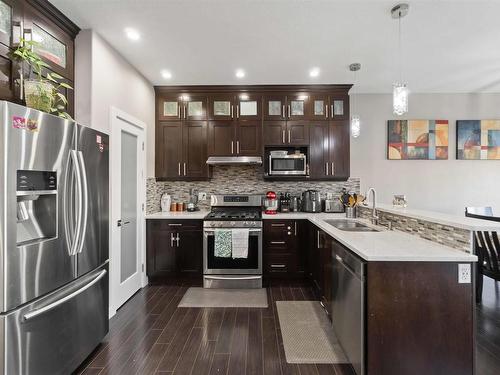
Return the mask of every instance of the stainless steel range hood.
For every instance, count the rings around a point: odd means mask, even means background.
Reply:
[[[217,157],[211,156],[213,157],[209,157],[206,163],[209,165],[262,165],[262,158],[256,156],[250,157],[252,156],[237,156]]]

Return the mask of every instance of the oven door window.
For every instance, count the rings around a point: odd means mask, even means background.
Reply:
[[[278,158],[271,158],[271,170],[274,172],[286,172],[301,171],[305,171],[305,160],[301,158],[286,158],[282,159]]]
[[[259,235],[256,233],[250,233],[249,237],[248,252],[248,258],[223,258],[214,256],[214,237],[213,233],[208,233],[207,238],[207,269],[234,270],[258,270],[259,266]]]

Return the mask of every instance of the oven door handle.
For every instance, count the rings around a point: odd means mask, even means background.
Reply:
[[[219,280],[253,280],[260,279],[263,277],[261,276],[248,276],[230,277],[216,276],[204,275],[205,280],[206,279]]]

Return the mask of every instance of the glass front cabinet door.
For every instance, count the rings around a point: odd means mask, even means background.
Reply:
[[[267,120],[286,120],[286,96],[276,95],[270,95],[264,97],[263,103],[264,119]]]
[[[349,120],[349,96],[332,96],[330,99],[330,118],[336,120]]]
[[[286,115],[287,119],[296,120],[306,119],[310,117],[310,95],[303,93],[295,95],[291,95],[287,97],[287,111]]]
[[[209,99],[209,116],[211,120],[231,120],[235,117],[234,99],[234,95],[214,94]]]
[[[178,120],[181,119],[181,102],[179,98],[175,97],[160,97],[158,101],[158,117],[160,121]]]
[[[310,98],[310,118],[316,120],[327,120],[329,117],[329,101],[327,95],[312,95]]]
[[[257,95],[251,95],[242,93],[238,95],[236,99],[236,115],[237,119],[242,120],[256,120],[262,118],[261,108],[261,104],[262,98]]]

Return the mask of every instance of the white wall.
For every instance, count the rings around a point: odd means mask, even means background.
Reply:
[[[82,30],[76,38],[75,69],[75,119],[82,124],[92,127],[109,134],[110,130],[110,108],[113,106],[146,123],[147,141],[147,176],[154,176],[154,138],[155,118],[154,114],[155,100],[153,85],[147,80],[120,55],[117,51],[97,34],[91,30]]]
[[[493,206],[495,211],[500,214],[500,160],[491,161],[483,160],[472,161],[456,160],[456,120],[477,119],[500,119],[500,94],[410,94],[409,113],[403,117],[409,119],[440,119],[449,120],[449,159],[440,161],[405,161],[387,160],[386,155],[387,131],[387,120],[397,118],[392,113],[392,96],[385,94],[356,94],[351,97],[351,108],[360,115],[362,123],[361,136],[356,139],[351,138],[351,176],[361,178],[362,192],[371,186],[376,188],[379,202],[392,203],[393,194],[406,194],[409,203],[409,207],[463,215],[465,206]]]

